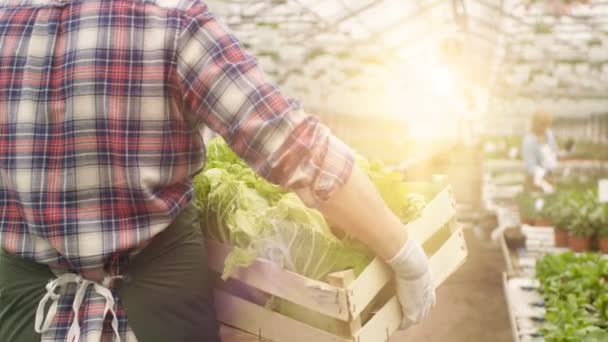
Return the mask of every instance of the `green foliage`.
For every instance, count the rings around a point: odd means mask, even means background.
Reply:
[[[371,253],[353,238],[340,239],[334,235],[324,217],[317,211],[308,207],[294,194],[261,178],[232,151],[219,137],[208,144],[206,168],[194,180],[196,205],[206,234],[211,239],[232,244],[235,248],[226,260],[223,278],[229,277],[235,267],[247,267],[257,256],[273,261],[287,269],[314,279],[323,279],[327,274],[351,268],[359,274],[372,259]],[[407,191],[407,184],[402,181],[398,174],[386,171],[381,164],[367,161],[358,156],[358,163],[362,165],[391,209],[405,222],[415,219],[419,216],[426,202],[423,198]]]
[[[540,213],[536,207],[536,202],[539,197],[534,195],[529,192],[521,192],[517,197],[517,201],[519,208],[521,218],[525,220],[534,220],[538,218]]]
[[[592,253],[577,255],[570,252],[561,254],[549,254],[537,262],[536,269],[536,275],[540,281],[546,309],[545,323],[542,331],[547,342],[604,341],[608,340],[608,260],[597,254]]]
[[[404,182],[400,173],[388,171],[380,161],[370,161],[359,155],[356,158],[356,163],[368,176],[390,209],[400,218],[402,222],[409,222],[417,218],[421,213],[426,203],[424,196],[411,192],[408,183]]]
[[[554,195],[545,196],[545,205],[542,210],[541,217],[550,218],[557,227],[570,231],[574,235],[585,237],[594,235],[597,230],[602,226],[605,219],[604,214],[600,210],[601,205],[598,202],[597,192],[593,189],[589,188],[581,190],[576,187],[572,187],[567,191],[562,188]]]
[[[575,213],[575,209],[574,202],[569,199],[571,199],[570,192],[559,192],[555,197],[554,203],[550,206],[550,215],[552,220],[556,226],[562,229],[568,230],[570,225],[570,219]]]
[[[569,229],[572,234],[578,236],[586,237],[594,235],[595,231],[595,228],[591,219],[591,216],[597,206],[597,195],[594,191],[589,190],[581,192],[574,192],[571,199],[573,207],[569,218],[570,220]]]
[[[599,143],[588,141],[577,141],[574,146],[573,151],[567,156],[570,158],[592,160],[608,160],[608,146],[604,143]]]
[[[543,196],[544,205],[538,214],[539,218],[548,219],[552,222],[558,208],[559,203],[558,200],[558,196],[555,192],[554,194],[550,194]]]
[[[226,260],[223,278],[228,277],[236,267],[249,265],[259,256],[273,261],[289,270],[294,271],[311,278],[320,279],[332,272],[349,268],[361,271],[371,259],[370,254],[358,248],[349,248],[349,241],[342,241],[333,235],[327,223],[318,211],[308,208],[296,195],[266,181],[260,177],[249,167],[220,139],[215,139],[208,146],[207,166],[204,171],[195,178],[195,203],[199,211],[199,215],[208,237],[221,242],[228,242],[236,247]]]
[[[598,205],[595,209],[591,214],[591,221],[597,232],[598,236],[603,238],[608,237],[608,203]]]
[[[256,21],[256,26],[261,27],[268,27],[272,29],[279,29],[280,24],[276,22],[262,21],[258,21],[257,23]]]

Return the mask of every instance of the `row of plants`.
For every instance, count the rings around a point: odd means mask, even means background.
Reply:
[[[558,139],[559,148],[567,151],[561,158],[565,160],[608,160],[608,145],[605,143],[586,141],[578,141],[574,142],[567,139]],[[488,136],[483,139],[484,158],[489,159],[516,159],[521,158],[520,148],[521,148],[523,137],[518,135],[510,136]]]
[[[608,160],[608,146],[604,143],[599,143],[587,141],[577,141],[574,145],[572,149],[565,157],[565,159],[578,160]]]
[[[512,159],[519,158],[519,149],[521,148],[522,140],[522,136],[516,135],[512,135],[508,136],[488,136],[483,138],[483,151],[485,159]]]
[[[596,189],[591,188],[579,189],[565,188],[551,195],[538,196],[528,193],[521,194],[518,198],[522,220],[525,223],[537,226],[553,226],[555,231],[555,246],[560,247],[569,247],[576,252],[580,252],[593,249],[595,246],[604,253],[608,253],[608,203],[600,203]]]
[[[540,290],[543,296],[546,311],[545,320],[541,332],[546,342],[593,342],[608,341],[608,259],[596,253],[576,254],[569,252],[560,254],[548,254],[538,261],[536,265],[536,276],[540,282]]]

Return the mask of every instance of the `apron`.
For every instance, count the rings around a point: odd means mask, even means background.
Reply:
[[[156,237],[138,254],[130,258],[121,268],[121,277],[114,280],[113,285],[98,283],[87,285],[87,291],[96,291],[107,300],[117,321],[128,321],[129,330],[118,327],[123,341],[157,342],[178,341],[182,342],[219,341],[219,326],[216,320],[212,294],[207,266],[204,238],[198,222],[198,213],[192,204],[183,210],[174,222]],[[53,297],[50,293],[60,293],[62,283],[74,287],[83,282],[73,274],[56,276],[47,266],[13,256],[0,250],[0,327],[0,341],[15,342],[39,342],[44,335],[44,340],[65,342],[65,339],[47,339],[48,332],[43,335],[35,332],[35,323],[46,324],[48,315],[52,313]],[[112,315],[108,314],[103,334],[87,332],[86,327],[67,324],[61,328],[72,330],[82,337],[80,341],[117,341]],[[75,294],[66,297],[59,305],[69,305],[67,313],[73,312],[72,305],[78,311],[78,289]],[[53,335],[68,336],[66,331],[58,331],[56,327]],[[59,315],[57,320],[65,320],[64,315]],[[47,297],[46,305],[38,305]],[[81,335],[76,329],[83,330]]]

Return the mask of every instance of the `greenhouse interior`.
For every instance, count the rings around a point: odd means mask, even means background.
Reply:
[[[608,0],[8,0],[0,5],[0,341],[281,342],[608,342]]]

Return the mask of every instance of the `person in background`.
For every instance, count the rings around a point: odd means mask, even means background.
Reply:
[[[558,156],[559,150],[552,130],[551,129],[553,118],[552,114],[544,111],[538,111],[533,114],[532,120],[531,129],[524,137],[522,145],[522,154],[528,176],[529,182],[546,193],[551,193],[555,190],[548,180],[548,176],[553,172],[557,166]]]
[[[196,209],[192,206],[193,178],[205,165],[205,142],[201,128],[207,127],[223,137],[235,152],[265,178],[294,191],[309,205],[318,208],[334,225],[359,239],[391,266],[395,273],[397,295],[403,307],[403,328],[425,319],[435,302],[435,290],[427,255],[386,205],[366,175],[353,164],[354,153],[314,117],[303,111],[297,101],[286,98],[262,71],[254,57],[245,50],[229,29],[198,0],[22,0],[0,2],[0,342],[67,341],[216,342],[219,337],[207,269],[205,246]]]

